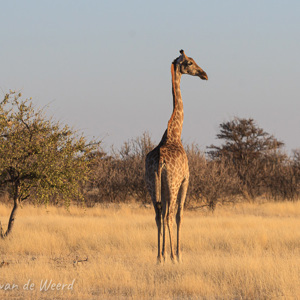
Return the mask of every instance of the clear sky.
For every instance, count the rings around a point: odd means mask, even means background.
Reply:
[[[195,77],[183,76],[181,84],[185,115],[182,137],[185,143],[198,143],[203,150],[212,143],[216,143],[219,124],[236,116],[245,118],[252,117],[257,121],[258,125],[284,142],[288,151],[300,147],[300,0],[266,0],[146,1],[84,1],[72,0],[30,1],[0,1],[0,92],[2,96],[10,89],[21,91],[26,98],[32,97],[37,106],[43,106],[50,103],[49,113],[65,123],[83,131],[89,137],[104,138],[104,146],[109,149],[111,143],[118,147],[125,141],[140,135],[147,130],[155,141],[159,143],[172,111],[170,63],[179,55],[179,49],[184,49],[186,54],[191,57],[207,72],[209,79],[206,83]]]

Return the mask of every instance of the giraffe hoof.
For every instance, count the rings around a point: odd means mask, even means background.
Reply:
[[[162,262],[161,256],[158,256],[157,259],[157,264],[161,264]]]
[[[176,262],[176,258],[173,256],[171,256],[171,260],[174,265]]]

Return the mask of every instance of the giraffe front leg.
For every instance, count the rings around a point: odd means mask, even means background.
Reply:
[[[170,242],[170,253],[171,259],[174,263],[175,256],[174,254],[173,239],[173,224],[174,214],[176,202],[176,196],[178,195],[174,195],[170,200],[170,203],[167,218],[167,223],[169,232]]]
[[[176,215],[177,231],[177,249],[176,253],[178,261],[180,262],[181,260],[180,243],[180,239],[181,223],[182,215],[182,211],[178,209],[178,211]]]
[[[174,263],[174,258],[175,258],[174,254],[173,245],[173,219],[172,215],[168,215],[167,219],[168,231],[169,229],[170,245],[171,259]]]

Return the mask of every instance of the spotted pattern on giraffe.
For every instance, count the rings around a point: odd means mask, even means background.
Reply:
[[[173,111],[168,123],[167,128],[159,144],[151,151],[146,155],[146,171],[145,176],[147,188],[151,197],[155,211],[156,217],[155,216],[158,232],[158,253],[157,258],[160,263],[162,258],[166,259],[166,226],[168,227],[170,242],[170,255],[173,262],[175,258],[173,246],[173,237],[172,228],[174,216],[176,210],[177,236],[177,248],[176,253],[178,261],[181,257],[180,248],[180,237],[183,209],[189,181],[189,174],[188,159],[181,141],[181,136],[184,116],[183,109],[183,105],[180,88],[180,83],[182,74],[188,74],[193,76],[197,76],[204,80],[208,79],[207,75],[196,63],[192,58],[186,56],[183,50],[180,50],[181,55],[172,62],[171,67],[172,86],[173,102]],[[161,229],[162,231],[162,246],[161,243]]]

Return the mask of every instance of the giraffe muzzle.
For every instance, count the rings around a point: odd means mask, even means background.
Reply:
[[[205,71],[201,70],[201,72],[200,70],[198,76],[203,80],[208,80],[208,77]]]

